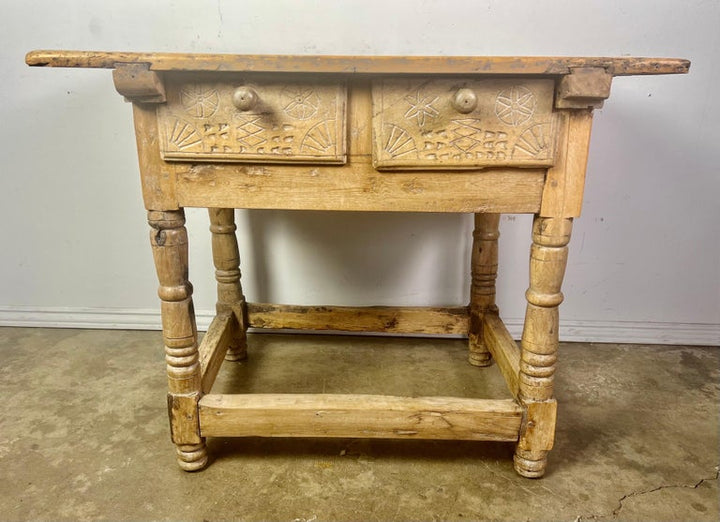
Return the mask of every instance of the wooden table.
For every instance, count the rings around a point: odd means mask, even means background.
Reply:
[[[687,73],[689,61],[676,59],[616,58],[258,56],[58,51],[33,51],[26,56],[32,66],[112,68],[116,90],[132,102],[144,200],[151,228],[150,239],[158,276],[169,387],[168,402],[172,438],[182,470],[200,470],[207,464],[206,436],[331,437],[492,440],[516,443],[515,468],[524,477],[542,477],[554,438],[556,410],[553,387],[558,341],[558,308],[573,219],[580,214],[593,111],[609,96],[612,76]],[[455,308],[298,306],[247,303],[242,292],[234,218],[235,208],[474,213],[470,304]],[[469,338],[469,364],[486,367],[494,360],[505,379],[512,397],[505,400],[317,394],[213,394],[211,388],[223,360],[245,359],[247,327],[425,334],[466,334]],[[518,347],[500,320],[495,302],[498,226],[501,213],[534,213],[527,308],[521,343]],[[188,242],[183,207],[208,207],[218,294],[217,313],[199,347],[188,275]]]

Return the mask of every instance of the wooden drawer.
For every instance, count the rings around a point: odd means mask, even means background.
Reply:
[[[544,167],[553,165],[556,137],[553,109],[554,80],[438,78],[429,78],[392,78],[377,80],[372,86],[373,120],[373,163],[377,169],[451,169],[517,166],[522,167]]]
[[[228,75],[198,79],[181,75],[167,75],[166,80],[167,103],[159,105],[157,110],[162,158],[168,161],[211,161],[269,163],[344,163],[346,159],[346,85],[337,81],[304,81],[294,78]]]

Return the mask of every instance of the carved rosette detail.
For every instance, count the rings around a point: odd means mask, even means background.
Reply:
[[[283,110],[286,114],[295,119],[302,120],[306,120],[312,117],[317,113],[320,103],[320,99],[317,93],[311,88],[303,86],[290,86],[282,90],[282,97],[284,104]]]
[[[218,91],[198,84],[189,84],[180,89],[180,100],[187,113],[193,117],[198,118],[206,118],[214,115],[218,108],[219,104],[219,98]]]
[[[536,104],[536,99],[534,94],[525,86],[515,85],[498,93],[495,103],[495,114],[500,121],[508,125],[515,126],[521,125],[531,119],[535,112]]]

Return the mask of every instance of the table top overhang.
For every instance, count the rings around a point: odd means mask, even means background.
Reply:
[[[674,58],[616,57],[527,57],[505,56],[487,57],[473,56],[353,56],[319,55],[254,55],[78,51],[62,50],[36,50],[26,54],[26,63],[32,66],[95,68],[115,68],[118,64],[139,63],[148,64],[150,70],[159,71],[275,72],[341,74],[446,74],[562,76],[577,68],[604,68],[614,76],[672,74],[683,74],[689,72],[690,60]]]

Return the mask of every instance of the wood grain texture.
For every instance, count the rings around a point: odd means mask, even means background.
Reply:
[[[580,216],[582,205],[592,125],[592,110],[566,110],[558,111],[557,118],[559,130],[557,153],[555,165],[548,169],[546,183],[543,191],[540,215],[546,217],[571,218]]]
[[[168,402],[172,439],[176,446],[178,464],[184,471],[195,471],[201,469],[207,464],[207,454],[204,441],[200,436],[197,403],[200,397],[201,385],[201,373],[197,341],[197,332],[192,297],[192,286],[188,280],[188,242],[184,211],[148,211],[148,222],[151,226],[150,239],[159,284],[158,295],[161,300],[161,310],[168,388]]]
[[[156,109],[154,105],[149,104],[133,103],[133,115],[143,199],[146,209],[156,211],[169,211],[178,209],[175,187],[176,176],[171,167],[163,161],[160,155]]]
[[[497,314],[485,314],[483,318],[483,331],[484,343],[491,354],[501,372],[512,395],[517,398],[519,393],[519,385],[520,349],[515,342],[502,321]]]
[[[213,384],[224,359],[226,353],[233,339],[235,331],[238,326],[234,315],[232,311],[225,311],[218,314],[212,321],[199,347],[199,359],[201,370],[201,392],[208,393],[211,391]]]
[[[176,186],[178,202],[183,207],[263,208],[268,209],[309,210],[384,211],[533,213],[539,210],[545,175],[544,170],[534,169],[521,170],[497,169],[479,171],[436,173],[416,172],[380,173],[374,170],[369,162],[357,161],[335,167],[298,165],[291,168],[269,165],[178,165]]]
[[[548,451],[553,448],[557,413],[557,402],[554,398],[549,400],[540,402],[531,402],[526,405],[526,412],[523,423],[521,427],[520,438],[518,442],[518,448],[522,450],[527,450],[536,452],[541,451]]]
[[[273,329],[326,330],[357,332],[406,333],[419,334],[466,334],[468,326],[468,311],[466,307],[443,308],[437,307],[382,307],[308,306],[248,303],[249,326],[257,328]]]
[[[417,398],[365,395],[294,394],[268,394],[230,395],[210,394],[200,400],[200,422],[202,436],[320,437],[386,438],[393,439],[434,439],[516,441],[518,437],[522,410],[513,400],[491,400],[426,397]]]
[[[119,63],[149,63],[151,70],[164,71],[238,71],[363,74],[427,74],[528,75],[563,75],[578,67],[603,67],[615,76],[688,73],[690,64],[688,60],[672,58],[624,57],[514,57],[438,56],[434,57],[414,56],[362,56],[258,55],[112,52],[59,50],[36,50],[26,54],[26,64],[35,66],[101,68],[113,68]]]
[[[469,348],[468,361],[474,366],[488,366],[491,362],[491,355],[486,346],[483,334],[483,316],[487,313],[496,313],[498,309],[495,305],[496,285],[498,266],[498,246],[500,214],[479,213],[474,215],[475,227],[473,233],[473,241],[471,255],[471,282],[469,311],[470,315],[468,332],[469,342]]]
[[[528,412],[538,410],[538,416],[534,425],[526,425],[524,429],[531,427],[536,434],[525,437],[522,445],[517,445],[514,459],[515,469],[520,475],[530,478],[538,478],[544,475],[547,461],[548,441],[552,441],[555,425],[555,416],[548,413],[547,407],[535,403],[545,404],[553,401],[555,367],[557,358],[559,321],[558,307],[563,300],[561,288],[564,275],[572,226],[572,218],[549,218],[536,216],[533,223],[533,240],[530,257],[530,285],[526,292],[527,306],[521,342],[521,352],[518,397]],[[539,442],[539,447],[533,446],[534,442]]]
[[[217,282],[217,298],[216,309],[218,313],[229,312],[234,313],[233,329],[231,341],[225,355],[225,359],[231,361],[238,361],[247,358],[247,316],[246,303],[241,284],[240,258],[236,234],[235,215],[234,209],[226,209],[208,208],[212,241],[212,253],[215,270],[215,278]]]
[[[603,68],[574,68],[570,74],[562,77],[558,82],[556,93],[555,107],[562,109],[573,108],[577,109],[598,108],[602,107],[604,100],[609,98],[612,81],[612,75]]]
[[[136,64],[124,64],[120,65],[113,70],[113,80],[116,90],[127,99],[133,101],[143,103],[162,103],[166,101],[166,97],[165,88],[160,74],[154,71],[149,71],[148,64],[138,63]]]

